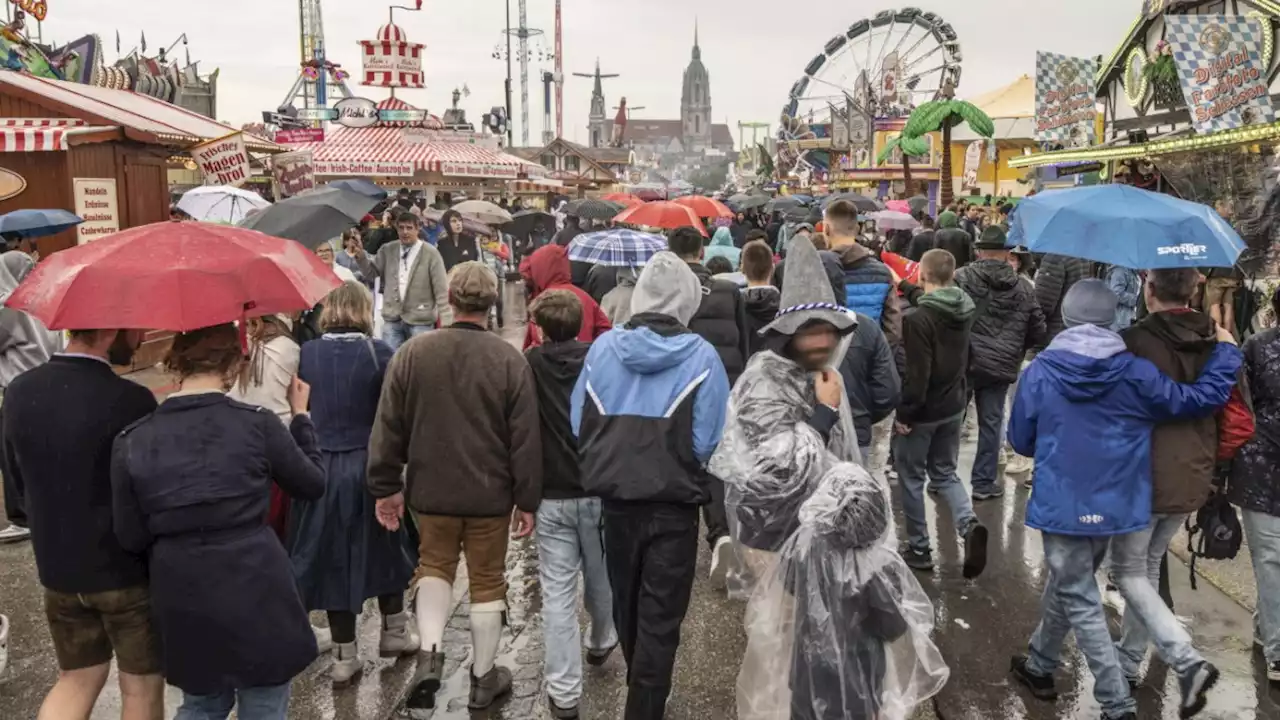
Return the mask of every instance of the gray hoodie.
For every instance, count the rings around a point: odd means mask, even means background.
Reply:
[[[37,319],[22,311],[0,307],[0,389],[6,388],[17,376],[48,361],[53,353],[61,351],[63,347],[62,334],[50,331]],[[0,304],[8,298],[34,266],[34,262],[28,254],[18,251],[12,251],[0,255]]]
[[[638,271],[634,268],[625,267],[617,269],[617,285],[602,298],[600,305],[614,327],[619,327],[626,324],[632,315],[631,306],[632,299],[638,276]]]
[[[632,316],[642,313],[656,313],[674,318],[686,328],[699,309],[703,295],[703,288],[697,277],[685,262],[670,251],[662,251],[653,256],[641,272],[632,294],[631,309]]]

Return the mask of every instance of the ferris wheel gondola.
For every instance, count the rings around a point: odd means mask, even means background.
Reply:
[[[814,149],[848,145],[855,148],[869,140],[874,119],[907,117],[916,106],[937,98],[946,86],[957,87],[961,76],[962,53],[956,31],[937,14],[912,7],[885,11],[852,24],[845,32],[832,37],[805,67],[803,74],[792,86],[781,115],[778,166],[782,172],[807,171],[825,166],[825,151]]]

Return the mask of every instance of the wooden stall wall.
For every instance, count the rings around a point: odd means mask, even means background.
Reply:
[[[22,209],[51,208],[70,209],[72,201],[70,185],[67,176],[68,152],[33,152],[29,153],[0,153],[0,167],[16,173],[24,178],[27,184],[24,192],[6,200],[0,200],[0,214]],[[76,241],[75,231],[66,231],[57,235],[41,239],[38,247],[43,254],[74,245]]]

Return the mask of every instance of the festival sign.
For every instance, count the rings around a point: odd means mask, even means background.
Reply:
[[[192,158],[200,168],[208,184],[238,187],[248,180],[250,173],[250,158],[244,142],[243,132],[237,132],[222,138],[195,146],[190,151]]]
[[[0,168],[0,201],[9,199],[15,197],[20,194],[26,189],[27,183],[24,177],[13,171],[4,168]]]
[[[401,140],[407,144],[462,143],[482,148],[496,152],[500,150],[500,137],[495,135],[481,136],[471,131],[463,130],[438,130],[423,128],[407,127],[400,130]]]
[[[274,155],[271,159],[272,177],[275,188],[275,194],[278,199],[292,197],[315,187],[315,173],[313,153],[309,150]]]
[[[1203,133],[1275,121],[1275,115],[1268,89],[1267,68],[1261,59],[1265,31],[1257,18],[1244,16],[1200,15],[1171,15],[1166,18],[1166,36],[1178,68],[1183,91],[1196,132]]]
[[[962,183],[962,187],[976,187],[978,183],[978,177],[983,149],[985,144],[983,140],[977,140],[969,144],[966,150]]]
[[[78,243],[82,244],[120,231],[117,189],[116,179],[96,178],[73,178],[73,193],[75,213],[84,221],[76,227]]]
[[[293,128],[280,130],[275,133],[274,141],[279,144],[303,144],[321,142],[325,141],[325,133],[323,128]]]
[[[1043,143],[1057,143],[1069,147],[1089,147],[1095,140],[1096,98],[1094,78],[1097,69],[1095,60],[1037,51],[1036,76],[1036,140]]]
[[[314,171],[315,175],[336,176],[373,176],[410,177],[415,174],[414,162],[376,162],[354,161],[314,162]]]

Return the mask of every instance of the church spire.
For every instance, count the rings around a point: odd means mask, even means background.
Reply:
[[[700,56],[701,56],[699,43],[698,20],[695,15],[695,35],[692,56],[694,60],[700,60]]]

